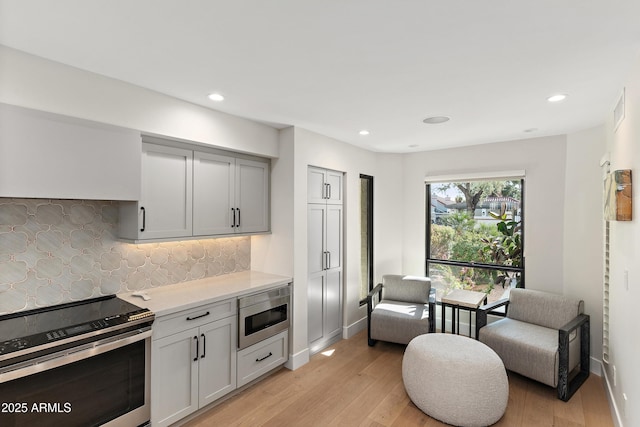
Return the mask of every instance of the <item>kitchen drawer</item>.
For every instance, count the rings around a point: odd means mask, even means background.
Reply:
[[[239,387],[248,383],[280,365],[284,364],[288,359],[288,331],[284,331],[272,337],[237,352],[237,386]]]
[[[234,298],[205,305],[158,318],[153,325],[153,338],[154,340],[178,333],[193,327],[198,327],[208,323],[228,317],[236,315],[237,311],[237,299]]]

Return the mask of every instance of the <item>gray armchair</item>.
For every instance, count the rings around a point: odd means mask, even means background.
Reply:
[[[589,376],[589,366],[590,320],[588,315],[583,314],[583,301],[545,292],[523,289],[512,289],[508,300],[503,300],[478,308],[476,324],[476,335],[480,341],[492,348],[502,359],[507,369],[553,387],[557,387],[558,398],[566,402]],[[487,313],[501,306],[505,306],[506,317],[487,325]]]
[[[431,282],[429,278],[423,277],[396,275],[384,275],[381,282],[368,294],[367,301],[368,327],[368,346],[373,346],[377,340],[406,344],[416,336],[435,331],[435,289],[431,289]]]

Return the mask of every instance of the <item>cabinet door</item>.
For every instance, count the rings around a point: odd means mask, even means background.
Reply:
[[[332,269],[326,271],[326,279],[324,297],[324,305],[325,311],[324,316],[324,339],[328,340],[336,336],[341,334],[342,324],[341,296],[342,292],[342,273],[341,269]]]
[[[233,316],[210,323],[200,327],[199,362],[199,405],[202,407],[225,395],[236,388],[236,364],[237,316]]]
[[[343,184],[342,186],[343,175],[341,172],[326,170],[325,181],[327,185],[327,189],[326,200],[327,204],[343,204]]]
[[[198,361],[196,360],[195,343],[198,333],[198,329],[194,328],[186,331],[153,341],[152,346],[152,374],[151,389],[152,412],[151,416],[153,427],[168,426],[198,409]]]
[[[327,205],[326,211],[325,240],[325,250],[327,253],[327,260],[325,266],[326,269],[340,268],[342,264],[342,205]]]
[[[170,147],[144,143],[142,157],[142,196],[139,207],[139,222],[140,230],[139,237],[143,239],[183,237],[192,235],[192,151]]]
[[[314,342],[323,338],[324,334],[324,299],[326,274],[323,272],[322,272],[309,275],[307,290],[308,290],[308,340],[309,344]]]
[[[325,186],[325,170],[311,167],[308,168],[307,187],[308,203],[326,203],[326,198],[325,200],[327,190]]]
[[[308,272],[311,274],[323,271],[325,269],[325,265],[327,258],[325,252],[325,244],[326,210],[326,205],[308,204],[308,214],[307,218],[308,224]]]
[[[244,233],[263,232],[269,231],[269,164],[267,163],[241,159],[236,159],[236,205],[237,211],[236,232]]]
[[[232,209],[235,209],[235,159],[231,157],[199,152],[194,152],[193,179],[193,235],[202,235],[229,234],[234,233]]]

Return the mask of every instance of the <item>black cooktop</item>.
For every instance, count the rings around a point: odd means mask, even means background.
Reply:
[[[98,330],[112,327],[143,318],[153,318],[152,312],[120,299],[113,295],[31,310],[0,316],[0,356],[27,348],[31,348],[41,345]]]

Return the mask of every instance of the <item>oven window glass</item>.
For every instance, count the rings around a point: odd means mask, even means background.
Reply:
[[[0,426],[7,427],[48,426],[46,427],[99,426],[145,404],[145,344],[143,340],[105,353],[15,380],[0,384],[0,404],[5,405],[0,410]]]
[[[287,320],[287,304],[284,304],[277,307],[249,316],[245,317],[245,335],[250,335],[274,325]]]

